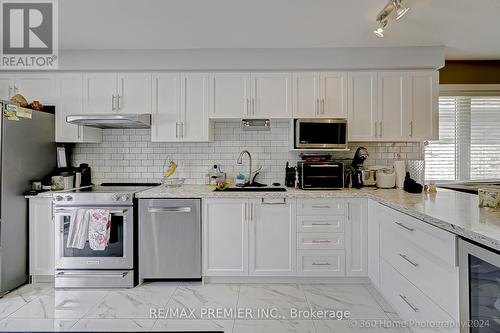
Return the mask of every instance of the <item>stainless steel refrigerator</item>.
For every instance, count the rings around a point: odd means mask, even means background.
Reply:
[[[55,114],[37,111],[33,111],[29,120],[30,115],[21,109],[16,113],[16,106],[4,102],[0,102],[2,114],[1,118],[0,149],[1,158],[0,171],[1,176],[0,193],[0,296],[28,281],[28,205],[23,193],[30,188],[30,180],[39,180],[53,170],[56,164],[55,125]]]

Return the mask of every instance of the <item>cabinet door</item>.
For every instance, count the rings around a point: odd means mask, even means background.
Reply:
[[[170,142],[179,140],[180,98],[180,75],[177,73],[164,73],[160,74],[153,74],[152,82],[153,88],[153,102],[152,125],[151,133],[152,141],[161,141]]]
[[[426,71],[424,72],[413,72],[409,73],[410,104],[407,115],[404,122],[404,128],[406,128],[407,138],[412,141],[435,140],[439,140],[439,112],[438,108],[439,88],[439,80],[437,71]]]
[[[408,90],[406,73],[393,71],[395,72],[378,72],[378,110],[377,137],[379,140],[394,141],[400,141],[404,138],[403,129],[403,114],[408,108]]]
[[[102,130],[89,127],[70,124],[66,122],[66,117],[69,115],[83,114],[83,75],[76,73],[70,73],[66,74],[56,74],[56,93],[58,98],[58,102],[56,108],[56,142],[77,142],[98,143],[102,141]]]
[[[276,276],[295,275],[296,269],[296,207],[295,200],[283,199],[254,199],[249,201],[250,205],[249,242],[249,259],[250,275],[271,275]]]
[[[182,141],[194,141],[196,142],[209,141],[208,104],[208,92],[209,78],[208,74],[200,73],[194,74],[181,74],[181,115],[179,132]]]
[[[151,74],[147,73],[120,73],[118,76],[118,87],[117,108],[119,113],[128,114],[147,114],[151,113],[152,98],[151,91]]]
[[[367,238],[368,260],[368,276],[373,285],[380,289],[380,238],[379,215],[379,203],[373,200],[368,200],[368,224],[367,229],[370,236]]]
[[[13,95],[13,82],[10,75],[0,75],[0,99],[5,100],[9,100]]]
[[[250,116],[250,100],[251,96],[250,81],[250,73],[214,73],[210,75],[210,118],[228,119],[235,118],[239,119]]]
[[[310,117],[314,117],[319,116],[320,105],[319,94],[319,74],[315,72],[304,72],[300,73],[293,73],[293,118]]]
[[[55,104],[55,79],[53,74],[35,74],[32,73],[28,74],[16,74],[14,77],[14,86],[15,94],[22,94],[30,104],[34,100],[40,101],[41,103],[46,105]]]
[[[292,77],[291,73],[281,73],[272,72],[268,73],[252,73],[252,103],[250,115],[251,118],[292,118],[292,88],[291,90]]]
[[[320,87],[321,91],[319,112],[322,117],[332,117],[347,118],[347,73],[343,72],[322,72],[320,76]]]
[[[205,276],[248,276],[248,199],[205,199],[204,206],[203,233],[203,270]]]
[[[367,248],[367,229],[368,225],[367,216],[367,199],[346,199],[346,229],[345,233],[346,257],[346,276],[368,276],[367,265],[368,264],[367,257],[368,253]]]
[[[117,100],[116,96],[117,94],[117,75],[114,73],[89,73],[84,76],[84,109],[86,114],[108,114],[113,113],[118,110],[116,104]]]
[[[52,214],[52,198],[36,198],[29,198],[29,267],[31,276],[39,276],[44,275],[53,277],[55,271],[54,260],[54,228]]]
[[[373,140],[376,138],[377,114],[377,72],[351,72],[348,76],[348,141],[355,141]]]

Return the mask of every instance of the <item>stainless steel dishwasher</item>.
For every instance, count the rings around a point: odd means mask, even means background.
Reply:
[[[139,199],[139,206],[139,277],[141,281],[145,279],[186,279],[201,278],[201,199]]]

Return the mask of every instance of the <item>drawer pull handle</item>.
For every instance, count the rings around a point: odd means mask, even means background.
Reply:
[[[314,209],[327,209],[331,208],[330,206],[326,205],[312,205],[314,206],[310,206]]]
[[[409,259],[407,255],[399,253],[401,254],[398,255],[415,267],[418,267],[419,266],[418,263],[414,262],[413,260]]]
[[[412,228],[411,228],[407,226],[402,223],[398,222],[393,222],[397,225],[409,231],[413,231],[416,229]]]
[[[419,309],[410,303],[407,297],[403,295],[399,294],[400,298],[403,299],[404,302],[415,312],[419,312]]]
[[[327,240],[312,240],[312,243],[330,243],[333,241]]]
[[[312,225],[315,226],[327,226],[332,224],[330,223],[321,223],[313,222]]]
[[[327,262],[318,263],[314,262],[311,264],[314,266],[331,266],[331,264]]]

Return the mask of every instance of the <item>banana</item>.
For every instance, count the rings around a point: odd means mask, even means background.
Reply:
[[[169,177],[175,173],[177,166],[175,162],[171,161],[170,160],[168,170],[164,173],[164,177]]]

